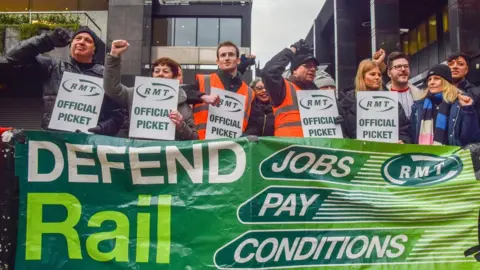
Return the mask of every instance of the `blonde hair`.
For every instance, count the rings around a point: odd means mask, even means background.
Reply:
[[[381,73],[381,68],[379,64],[374,61],[370,59],[366,59],[362,61],[361,61],[358,67],[355,79],[355,91],[364,91],[368,90],[364,79],[366,73],[374,69],[374,68],[378,68]],[[383,86],[382,77],[380,77],[380,86],[378,90],[383,90]]]
[[[440,77],[442,83],[441,85],[443,97],[443,100],[448,103],[454,103],[457,99],[459,94],[463,94],[463,91],[462,91],[446,80],[444,78]],[[424,92],[422,99],[426,97],[428,95],[429,91],[428,85]]]

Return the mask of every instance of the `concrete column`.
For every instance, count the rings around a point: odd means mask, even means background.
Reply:
[[[142,75],[142,68],[145,68],[145,62],[150,63],[150,58],[147,62],[144,58],[149,58],[150,51],[151,21],[151,1],[145,0],[109,0],[107,42],[107,51],[109,51],[112,41],[118,39],[127,39],[130,45],[128,50],[122,57],[122,77],[132,77],[136,75]]]
[[[400,27],[399,10],[399,0],[370,0],[371,29],[372,31],[372,54],[381,48],[385,49],[387,53],[401,50],[400,43],[400,35],[399,31]]]
[[[451,52],[461,51],[468,54],[474,54],[479,52],[480,48],[480,27],[479,29],[480,21],[480,1],[476,0],[448,0],[449,19],[450,39]]]

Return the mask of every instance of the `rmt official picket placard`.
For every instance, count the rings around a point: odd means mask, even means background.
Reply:
[[[340,125],[335,125],[335,119],[338,115],[338,110],[334,90],[303,90],[301,91],[297,91],[297,98],[302,124],[303,133],[304,137],[313,137],[336,138],[343,138],[343,134]]]
[[[209,106],[209,110],[206,131],[206,139],[231,138],[238,138],[242,135],[242,131],[245,107],[245,96],[216,88],[211,88],[211,95],[219,95],[220,99],[220,104],[216,106]]]
[[[82,132],[88,133],[88,129],[96,126],[98,121],[101,108],[104,96],[103,83],[103,79],[95,77],[72,73],[68,72],[64,72],[57,96],[51,119],[49,125],[49,129],[74,132],[78,130]]]
[[[398,142],[399,133],[398,132],[399,119],[398,112],[398,93],[394,92],[380,91],[357,91],[357,139],[362,140],[381,142]]]
[[[168,116],[172,110],[176,110],[178,105],[179,87],[179,80],[144,77],[136,77],[135,81],[134,94],[130,124],[130,137],[164,140],[175,140],[175,126]]]

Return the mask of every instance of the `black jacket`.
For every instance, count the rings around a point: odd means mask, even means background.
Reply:
[[[32,65],[39,69],[42,80],[44,106],[43,110],[42,129],[48,129],[48,127],[62,77],[64,71],[103,78],[103,65],[96,64],[91,68],[82,72],[78,65],[71,58],[67,61],[41,56],[41,54],[51,51],[55,48],[46,33],[20,42],[9,51],[6,56],[8,61],[13,64],[23,66]],[[102,129],[101,134],[113,136],[119,131],[124,119],[124,114],[120,107],[105,95],[99,118],[98,124]]]
[[[271,103],[264,104],[259,99],[255,99],[253,104],[252,111],[252,117],[250,117],[248,125],[244,135],[265,136],[274,136],[274,122],[275,118],[273,112]]]
[[[284,79],[282,75],[286,69],[288,65],[293,59],[295,55],[291,49],[286,48],[273,57],[270,61],[266,63],[262,73],[263,82],[271,98],[273,106],[277,107],[282,104],[286,96],[286,92],[285,83]],[[314,83],[304,85],[299,82],[294,80],[292,76],[288,79],[293,82],[302,89],[318,89]]]
[[[480,87],[477,87],[469,82],[466,78],[458,84],[457,88],[458,88],[466,93],[465,94],[473,98],[474,102],[474,107],[477,114],[477,117],[480,122]]]
[[[347,91],[343,99],[340,101],[339,112],[344,118],[343,128],[344,132],[344,137],[349,138],[356,139],[357,119],[357,103],[354,89],[350,91]],[[406,115],[400,103],[398,107],[399,111],[399,139],[405,143],[411,143],[412,141],[410,122]]]

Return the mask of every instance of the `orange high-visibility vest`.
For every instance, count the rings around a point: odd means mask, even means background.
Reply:
[[[200,140],[204,140],[206,135],[206,128],[208,116],[208,104],[202,103],[194,106],[193,111],[194,115],[194,119],[199,137]],[[199,86],[201,92],[209,95],[212,87],[220,89],[225,90],[225,88],[220,78],[217,73],[213,73],[209,75],[196,75]],[[243,123],[242,132],[244,132],[248,124],[248,120],[250,116],[252,104],[255,96],[255,94],[252,89],[250,89],[246,83],[242,81],[242,85],[236,93],[245,96],[246,100],[244,110],[244,119]]]
[[[303,132],[301,121],[300,113],[297,100],[297,96],[296,92],[302,89],[297,85],[285,79],[284,80],[285,90],[286,93],[284,101],[277,107],[273,106],[273,112],[275,116],[275,127],[274,136],[285,137],[304,137]]]

